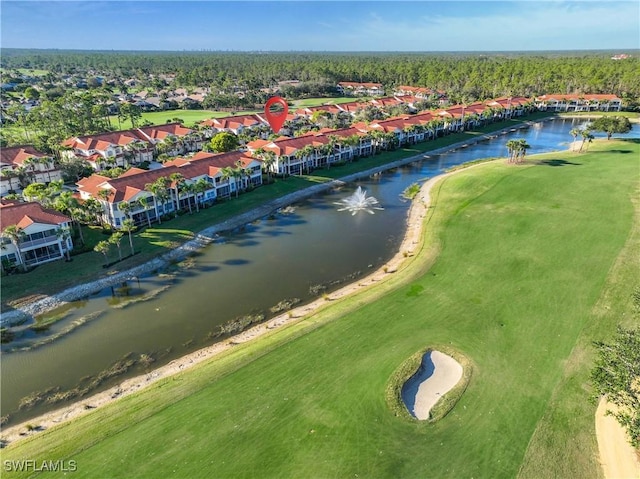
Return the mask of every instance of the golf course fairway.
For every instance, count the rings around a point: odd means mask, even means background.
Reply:
[[[385,282],[340,301],[327,301],[327,307],[283,330],[235,347],[211,361],[157,383],[138,394],[125,397],[76,420],[37,434],[2,450],[3,477],[33,477],[34,471],[7,473],[6,462],[26,459],[75,461],[76,470],[65,477],[84,478],[241,478],[426,478],[601,477],[594,430],[594,405],[588,380],[594,354],[591,341],[610,339],[617,325],[639,324],[631,295],[638,286],[640,141],[596,141],[587,153],[553,153],[527,158],[523,165],[507,165],[503,159],[460,171],[441,180],[433,188],[420,251]],[[440,346],[462,352],[474,365],[468,387],[448,416],[433,424],[410,420],[389,410],[384,393],[398,365],[421,349]],[[43,477],[57,477],[63,473],[45,472]]]

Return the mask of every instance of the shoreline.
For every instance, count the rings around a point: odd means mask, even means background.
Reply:
[[[261,206],[240,214],[228,220],[215,224],[196,233],[195,238],[153,260],[143,264],[85,284],[76,285],[55,294],[24,303],[14,309],[3,312],[0,318],[0,326],[12,326],[16,324],[34,320],[34,316],[49,312],[70,302],[76,301],[126,281],[134,280],[140,276],[168,267],[170,263],[183,260],[190,254],[199,250],[213,242],[219,234],[228,232],[265,217],[277,210],[317,194],[378,173],[428,158],[432,155],[437,155],[465,147],[515,131],[528,128],[537,123],[541,123],[556,118],[552,116],[538,120],[525,121],[517,126],[510,126],[488,133],[484,133],[473,139],[459,142],[440,148],[424,152],[372,168],[300,190],[272,200]]]
[[[416,247],[420,244],[424,231],[424,221],[431,204],[431,190],[437,183],[451,175],[479,165],[474,164],[467,167],[435,176],[423,183],[419,192],[411,203],[407,217],[407,226],[403,240],[397,252],[384,264],[374,272],[329,294],[327,298],[317,298],[313,302],[299,306],[265,322],[256,325],[225,340],[198,350],[174,360],[147,373],[130,378],[106,390],[7,428],[2,428],[0,439],[4,446],[12,444],[55,426],[69,421],[145,388],[161,379],[175,375],[207,360],[212,360],[217,356],[239,344],[254,340],[275,329],[285,327],[303,320],[309,315],[326,306],[328,301],[334,301],[361,291],[386,280],[404,264],[414,260]],[[33,425],[35,431],[27,432],[27,425]]]

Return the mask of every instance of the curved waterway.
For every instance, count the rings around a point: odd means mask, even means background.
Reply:
[[[400,197],[407,185],[435,176],[451,166],[481,158],[507,155],[505,144],[511,138],[524,138],[531,145],[530,154],[567,148],[572,139],[568,132],[584,120],[553,120],[441,155],[429,155],[425,159],[308,199],[220,238],[183,265],[129,283],[122,290],[110,288],[49,315],[66,315],[42,333],[30,332],[15,342],[3,346],[1,384],[2,416],[9,414],[13,423],[61,406],[43,403],[27,410],[18,408],[22,399],[53,388],[63,391],[85,387],[98,375],[126,356],[138,360],[125,374],[103,379],[96,391],[118,383],[125,377],[137,375],[218,340],[222,325],[236,318],[251,315],[275,316],[278,303],[285,300],[305,302],[368,273],[395,255],[404,234],[409,203]],[[358,185],[376,198],[385,210],[376,210],[375,214],[339,212],[335,203],[353,193]],[[155,361],[138,361],[142,355]],[[127,305],[131,299],[147,299]],[[631,135],[640,136],[636,125]]]

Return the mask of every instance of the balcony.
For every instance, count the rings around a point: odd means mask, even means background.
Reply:
[[[20,249],[23,250],[30,248],[44,245],[57,244],[59,241],[57,235],[52,235],[54,236],[49,236],[42,238],[35,239],[22,241],[20,243]]]
[[[63,252],[59,254],[46,254],[35,257],[24,261],[25,265],[28,266],[39,264],[51,261],[62,259],[64,256]]]

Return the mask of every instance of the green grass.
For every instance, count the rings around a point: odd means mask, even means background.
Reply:
[[[332,98],[322,97],[320,98],[310,98],[292,101],[293,107],[294,109],[307,107],[311,107],[328,104],[339,104],[351,102],[355,101],[362,102],[367,101],[371,99],[371,97],[334,97]]]
[[[16,69],[19,73],[27,75],[36,77],[40,76],[44,76],[50,72],[47,70],[35,69],[19,68],[17,69]],[[13,69],[2,69],[2,74],[6,74],[11,71],[13,71]]]
[[[34,294],[52,294],[79,283],[93,280],[105,275],[130,268],[148,261],[191,238],[198,232],[208,227],[260,206],[266,202],[284,195],[313,185],[320,182],[324,182],[383,165],[399,159],[440,148],[462,141],[472,140],[479,134],[473,130],[459,134],[455,134],[394,151],[385,152],[340,166],[315,171],[310,175],[277,180],[272,184],[263,186],[253,191],[217,204],[196,214],[190,215],[186,214],[135,234],[134,244],[138,254],[114,265],[106,270],[102,268],[103,258],[101,254],[91,251],[74,257],[73,262],[62,265],[56,262],[40,266],[26,274],[11,275],[2,279],[2,306],[3,310],[16,301],[20,302]],[[95,229],[85,229],[85,236],[90,250],[99,241],[108,238]],[[487,127],[482,131],[487,132],[514,125],[522,124],[522,120],[513,120],[509,122],[497,123]],[[544,113],[527,116],[527,120],[543,117]],[[128,255],[128,243],[125,239],[123,243],[124,252]],[[53,274],[57,277],[55,282],[49,281]],[[111,255],[113,261],[116,256],[115,250]]]
[[[148,121],[155,125],[160,125],[165,124],[170,120],[174,118],[181,118],[186,126],[191,126],[203,120],[211,118],[220,118],[232,115],[232,112],[223,111],[201,110],[170,110],[168,111],[148,112],[142,113],[142,121]],[[124,130],[131,128],[131,123],[129,120],[118,122],[117,116],[110,116],[111,123],[115,128]],[[257,111],[242,111],[234,114],[249,114],[254,113]]]
[[[638,324],[638,315],[631,316],[631,294],[637,285],[640,231],[637,219],[639,142],[596,142],[587,154],[556,153],[529,158],[526,165],[510,166],[501,161],[479,165],[442,180],[432,191],[433,200],[418,256],[385,282],[342,301],[329,301],[321,311],[283,330],[273,331],[258,341],[237,346],[215,359],[67,424],[39,434],[2,451],[3,459],[74,459],[78,464],[74,477],[198,477],[507,477],[601,477],[594,440],[594,405],[589,402],[588,372],[591,366],[590,341],[610,335],[619,321]],[[385,390],[395,370],[415,352],[440,345],[461,352],[474,364],[470,383],[451,413],[433,425],[396,417],[387,406]]]
[[[561,117],[574,117],[578,116],[589,117],[612,116],[621,116],[629,118],[631,122],[632,121],[636,122],[640,121],[640,113],[636,112],[630,112],[626,111],[616,112],[615,111],[605,112],[593,111],[595,112],[575,112],[559,113],[558,116]]]

